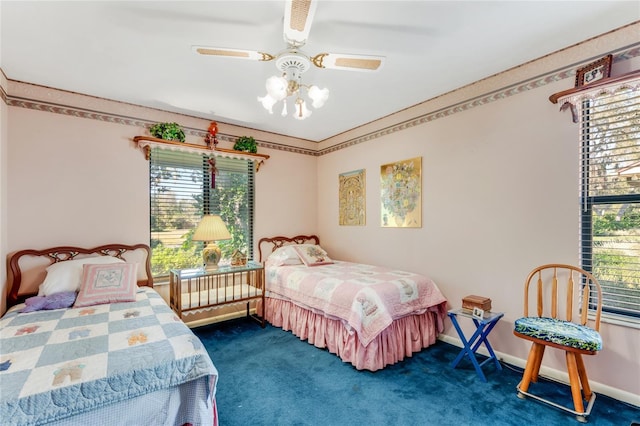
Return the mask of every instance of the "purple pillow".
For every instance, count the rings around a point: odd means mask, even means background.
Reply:
[[[26,306],[19,311],[20,313],[32,312],[42,310],[51,310],[71,307],[76,299],[76,291],[68,291],[64,292],[54,293],[47,296],[36,296],[28,298],[25,302]]]

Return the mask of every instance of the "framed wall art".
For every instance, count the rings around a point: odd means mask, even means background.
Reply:
[[[577,70],[576,75],[575,87],[579,87],[586,86],[606,78],[610,77],[612,62],[612,55],[608,55],[603,58],[584,67]]]
[[[422,186],[421,167],[421,156],[410,159],[382,165],[380,170],[381,186],[381,227],[421,227]]]
[[[366,223],[366,171],[362,169],[345,173],[339,174],[339,225],[350,226],[364,226]]]

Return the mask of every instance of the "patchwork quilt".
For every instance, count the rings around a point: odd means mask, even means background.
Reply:
[[[366,346],[396,319],[412,314],[421,314],[429,310],[437,314],[438,320],[441,324],[446,313],[446,299],[432,280],[425,276],[409,272],[389,269],[377,266],[340,261],[325,265],[308,267],[304,265],[273,266],[267,261],[265,270],[267,297],[288,300],[298,305],[330,317],[341,319],[346,326],[356,331],[361,342]]]
[[[209,380],[210,400],[214,400],[217,371],[202,343],[173,312],[159,294],[152,289],[145,287],[138,289],[135,302],[105,304],[86,307],[22,313],[16,313],[20,305],[13,308],[0,321],[0,418],[12,424],[36,425],[61,419],[158,390],[162,390],[206,376]]]

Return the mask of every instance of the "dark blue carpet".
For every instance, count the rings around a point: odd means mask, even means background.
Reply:
[[[489,363],[483,367],[488,383],[479,380],[470,362],[465,358],[455,370],[449,366],[461,349],[442,341],[408,359],[377,372],[359,371],[327,351],[319,349],[278,328],[269,325],[263,330],[256,322],[241,319],[197,328],[193,330],[202,340],[219,372],[217,401],[220,426],[247,425],[566,425],[580,425],[573,415],[532,400],[521,400],[515,394],[522,371],[506,364],[501,372]],[[640,409],[598,394],[588,425],[627,426],[640,419]],[[533,384],[530,390],[536,392],[534,386],[544,387],[548,393],[563,394],[569,405],[571,400],[568,386],[548,382]]]

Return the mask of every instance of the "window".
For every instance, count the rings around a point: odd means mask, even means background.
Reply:
[[[208,154],[167,150],[154,147],[151,151],[150,166],[150,221],[152,257],[152,272],[155,277],[166,276],[171,268],[193,268],[202,264],[201,250],[204,244],[190,240],[202,214],[217,214],[221,216],[232,236],[231,240],[217,242],[221,249],[223,260],[228,259],[236,248],[247,254],[248,259],[253,259],[254,168],[252,161],[220,157],[215,158],[216,169],[215,184],[212,185],[209,158]]]
[[[582,152],[581,157],[581,260],[583,268],[593,273],[600,282],[603,295],[603,311],[624,316],[640,318],[640,90],[632,89],[630,85],[619,85],[614,89],[593,91],[589,99],[581,100],[580,111]]]

